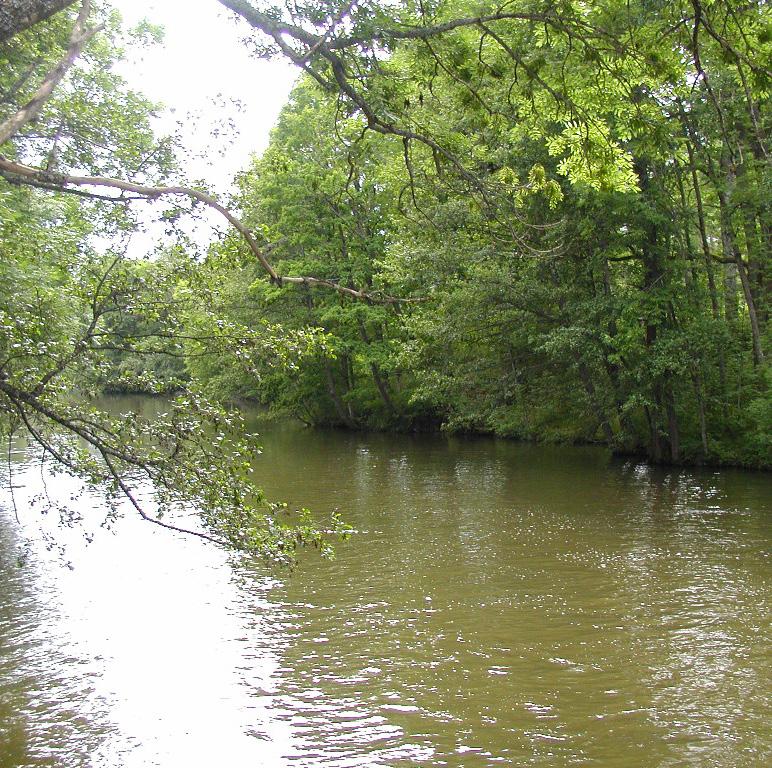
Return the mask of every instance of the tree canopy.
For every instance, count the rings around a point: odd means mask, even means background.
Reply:
[[[469,2],[464,0],[315,2],[273,5],[237,0],[219,2],[254,28],[256,55],[287,57],[303,73],[272,134],[269,149],[238,177],[230,203],[185,178],[174,138],[153,135],[149,119],[156,106],[127,88],[111,67],[125,47],[150,43],[157,31],[148,24],[128,36],[106,3],[16,0],[0,12],[0,270],[0,404],[5,432],[22,427],[63,466],[124,497],[147,519],[174,528],[173,510],[194,505],[203,515],[201,534],[234,547],[288,559],[298,543],[322,544],[321,533],[305,519],[290,522],[255,491],[249,472],[249,441],[238,440],[238,414],[216,404],[247,396],[314,424],[400,429],[448,428],[532,439],[600,442],[656,461],[769,465],[772,412],[769,394],[770,195],[768,154],[770,59],[769,8],[762,2],[640,0]],[[144,261],[126,258],[122,245],[137,223],[132,200],[168,200],[167,223],[205,206],[232,226],[199,261],[181,237]],[[168,414],[156,422],[108,418],[92,398],[106,388],[173,393]],[[156,506],[147,509],[136,495],[140,475],[157,490]]]
[[[423,298],[378,325],[379,371],[393,371],[391,401],[401,403],[392,425],[433,420],[450,427],[540,439],[602,440],[623,451],[642,451],[655,461],[768,463],[771,417],[768,395],[769,206],[768,117],[770,41],[768,9],[761,3],[644,2],[398,3],[315,4],[268,9],[240,0],[223,3],[257,29],[265,55],[285,54],[306,72],[245,192],[295,268],[312,254],[343,280],[341,260],[359,183],[377,190],[378,201],[366,209],[379,238],[373,274],[360,277],[402,297]],[[318,383],[290,408],[298,413],[327,400],[321,420],[382,424],[387,401],[364,393],[369,364],[354,317],[371,310],[344,306],[322,326],[340,336],[342,317],[353,316],[338,348],[335,395],[328,375],[314,374]],[[265,397],[276,403],[275,389],[265,388]]]

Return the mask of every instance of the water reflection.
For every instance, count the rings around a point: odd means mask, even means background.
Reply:
[[[316,432],[261,424],[263,452],[256,465],[269,495],[325,513],[337,508],[359,532],[330,563],[308,558],[293,576],[234,566],[210,547],[124,520],[115,536],[100,531],[90,547],[74,534],[69,551],[73,572],[39,545],[24,570],[14,563],[27,514],[18,528],[6,503],[0,535],[0,765],[115,766],[445,766],[758,766],[768,761],[772,740],[768,722],[770,478],[735,472],[665,472],[630,463],[612,463],[603,451],[527,447],[496,441]],[[16,475],[22,494],[36,491],[35,470],[29,463]]]
[[[31,495],[39,488],[40,465],[30,461],[16,465],[13,477],[21,524],[14,525],[7,509],[0,513],[0,574],[3,586],[0,602],[0,766],[210,766],[214,764],[247,765],[274,755],[277,766],[291,741],[289,731],[272,721],[267,699],[255,698],[254,689],[271,690],[281,644],[271,641],[275,631],[266,595],[272,582],[255,577],[237,587],[224,556],[196,541],[168,536],[127,516],[114,534],[97,530],[90,545],[79,529],[59,534],[66,541],[66,557],[48,548],[39,533],[40,513],[29,509]],[[58,474],[46,480],[52,504],[72,503],[73,492],[82,490],[69,478]],[[87,494],[79,494],[77,504],[83,505],[89,532],[89,511],[99,504]],[[16,557],[29,549],[26,563],[20,568]]]

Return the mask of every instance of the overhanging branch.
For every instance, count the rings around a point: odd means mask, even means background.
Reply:
[[[241,220],[209,194],[197,189],[181,186],[149,186],[107,177],[81,176],[51,172],[14,162],[0,155],[0,175],[14,183],[28,183],[64,192],[77,193],[83,187],[109,188],[136,195],[145,200],[154,200],[166,196],[185,196],[205,205],[223,216],[243,238],[255,258],[276,285],[292,284],[325,287],[356,299],[391,304],[422,301],[422,298],[404,299],[375,292],[368,292],[344,286],[330,280],[307,276],[280,276],[267,258],[251,231]]]
[[[30,122],[38,115],[55,88],[61,81],[81,52],[85,43],[93,37],[101,28],[86,29],[86,21],[91,9],[90,0],[82,0],[81,8],[71,34],[67,52],[57,64],[46,76],[41,84],[27,103],[13,115],[0,125],[0,146],[14,137],[22,127]]]

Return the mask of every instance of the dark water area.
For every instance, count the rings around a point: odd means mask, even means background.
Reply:
[[[263,449],[255,473],[269,497],[312,509],[320,519],[337,509],[356,532],[330,563],[306,554],[293,574],[235,565],[212,547],[157,530],[126,515],[112,534],[99,529],[90,545],[79,530],[64,533],[68,550],[49,549],[30,499],[45,483],[50,496],[68,497],[80,491],[73,479],[52,475],[21,445],[15,453],[13,479],[21,523],[16,523],[7,489],[0,495],[0,768],[24,766],[451,766],[762,766],[772,762],[770,589],[772,526],[772,477],[762,473],[662,469],[611,458],[604,449],[533,447],[500,440],[310,431],[297,426],[254,420]],[[92,510],[101,502],[84,493],[74,502]],[[58,530],[49,515],[41,519],[43,530]]]

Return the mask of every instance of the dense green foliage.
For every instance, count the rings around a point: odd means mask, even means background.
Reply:
[[[174,140],[154,136],[149,123],[155,107],[126,86],[111,68],[126,45],[145,44],[159,34],[150,25],[125,36],[108,9],[85,1],[0,43],[0,166],[0,412],[5,432],[23,426],[64,466],[136,501],[133,483],[139,473],[156,485],[160,514],[192,504],[201,508],[209,534],[233,546],[287,558],[298,543],[322,543],[312,525],[282,527],[249,480],[249,447],[232,439],[236,416],[212,404],[248,396],[311,423],[355,428],[468,430],[537,440],[598,441],[663,462],[708,462],[768,466],[772,452],[772,406],[769,393],[770,183],[768,155],[770,50],[769,10],[764,2],[632,0],[519,0],[501,5],[453,0],[291,4],[266,10],[241,0],[220,0],[255,27],[259,52],[289,57],[304,70],[263,154],[236,181],[233,217],[199,184],[160,188],[183,177]],[[161,423],[111,419],[83,400],[105,389],[181,393]],[[137,228],[130,199],[151,199],[178,195],[163,215],[173,236],[144,261],[125,257],[126,241]],[[173,226],[200,203],[224,214],[235,228],[199,261]],[[104,27],[77,31],[96,12]],[[72,59],[50,80],[65,50]],[[47,77],[56,87],[38,99]]]
[[[653,460],[768,464],[772,429],[768,383],[769,215],[768,116],[769,16],[762,4],[603,1],[590,4],[525,2],[470,10],[461,2],[390,6],[324,42],[281,116],[268,150],[240,180],[242,207],[275,248],[282,274],[319,274],[345,284],[421,300],[405,304],[355,303],[318,288],[292,293],[267,286],[245,265],[228,271],[229,295],[288,328],[321,326],[333,339],[324,355],[304,360],[299,370],[239,382],[238,389],[314,423],[403,428],[428,424],[534,439],[603,441],[622,451],[643,452]],[[433,28],[455,19],[504,12],[524,17],[480,21],[424,37],[409,37],[404,30]],[[297,55],[311,43],[291,29]],[[312,18],[293,22],[307,32]],[[271,34],[271,23],[257,18],[260,28]],[[357,42],[380,37],[381,47]]]
[[[4,157],[39,165],[47,170],[32,183],[8,173],[0,184],[0,431],[9,441],[14,432],[26,432],[60,470],[77,475],[106,493],[105,522],[110,523],[123,505],[160,526],[205,537],[232,548],[283,562],[291,561],[299,545],[329,548],[306,512],[295,514],[265,500],[252,478],[251,457],[258,448],[254,436],[245,435],[239,413],[222,409],[205,398],[186,372],[185,361],[205,357],[269,358],[282,365],[316,344],[316,332],[279,334],[268,325],[252,331],[221,320],[210,322],[212,306],[191,257],[171,245],[149,259],[128,258],[125,253],[136,228],[135,213],[125,204],[133,195],[111,196],[96,188],[62,195],[59,169],[159,183],[178,171],[172,139],[154,137],[149,125],[154,106],[128,88],[111,68],[122,52],[116,18],[103,16],[104,29],[93,36],[87,49],[34,120],[26,121],[0,149]],[[67,46],[73,19],[64,13],[0,45],[0,127],[30,104]],[[174,392],[162,414],[150,420],[134,413],[111,415],[97,399],[104,391]],[[59,511],[65,524],[76,524],[81,517],[76,507]],[[132,44],[141,44],[152,30],[145,26],[132,37]],[[192,508],[198,511],[201,524],[188,522]],[[181,211],[173,207],[164,215],[172,221]]]

